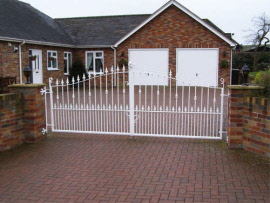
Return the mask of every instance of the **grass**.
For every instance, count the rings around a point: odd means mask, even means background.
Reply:
[[[249,76],[251,76],[255,77],[258,72],[251,72],[250,71]]]

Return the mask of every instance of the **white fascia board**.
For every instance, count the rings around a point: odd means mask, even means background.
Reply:
[[[48,42],[44,42],[40,41],[28,40],[15,38],[1,37],[0,35],[0,41],[5,41],[21,43],[23,41],[25,41],[25,43],[30,44],[40,45],[53,46],[69,48],[110,48],[113,46],[111,45],[81,45],[75,46],[77,45],[61,44]]]
[[[135,28],[126,35],[123,38],[116,42],[115,47],[119,46],[120,44],[136,32],[148,23],[162,12],[169,7],[169,6],[174,5],[188,15],[194,19],[212,32],[228,43],[228,44],[233,47],[237,44],[231,40],[226,37],[222,34],[206,23],[200,18],[189,10],[183,6],[179,3],[174,0],[172,0],[168,2],[163,6],[155,12],[148,18]]]
[[[71,48],[75,48],[75,46],[74,45],[64,44],[55,43],[49,42],[36,41],[32,40],[20,39],[16,38],[2,37],[0,35],[0,41],[5,41],[16,42],[21,43],[19,42],[25,41],[25,43],[30,44],[40,45],[53,46],[62,47]]]

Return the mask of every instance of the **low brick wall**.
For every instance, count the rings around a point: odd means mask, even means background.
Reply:
[[[26,142],[29,143],[34,143],[46,137],[46,134],[43,134],[42,130],[46,127],[45,108],[45,103],[44,96],[40,95],[40,90],[45,84],[29,84],[31,85],[20,84],[14,85],[10,85],[9,88],[11,93],[7,94],[0,94],[0,151],[4,151],[13,148]]]
[[[230,148],[242,148],[249,151],[268,157],[270,157],[270,98],[260,98],[252,97],[255,91],[262,88],[260,87],[232,86],[228,86],[230,93],[228,104],[228,144]]]
[[[0,151],[2,151],[10,149],[22,144],[25,140],[25,137],[23,133],[23,120],[22,122],[23,117],[22,100],[22,96],[23,95],[14,93],[15,94],[0,94]]]
[[[270,157],[270,98],[266,99],[267,98],[245,97],[244,102],[245,106],[243,110],[243,145],[242,147],[246,150],[259,154]]]

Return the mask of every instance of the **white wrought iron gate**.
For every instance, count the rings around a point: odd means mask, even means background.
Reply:
[[[78,77],[69,81],[49,79],[49,119],[47,126],[50,126],[53,132],[74,132],[100,134],[115,134],[120,135],[143,136],[180,137],[189,138],[222,139],[224,82],[222,78],[221,83],[222,87],[198,86],[178,86],[177,77],[173,77],[171,70],[168,75],[131,71],[129,72],[123,68],[122,70],[106,69],[104,73],[84,75],[81,79]],[[164,81],[157,85],[149,85],[137,84],[134,80],[139,77],[143,77],[147,80],[151,80]]]

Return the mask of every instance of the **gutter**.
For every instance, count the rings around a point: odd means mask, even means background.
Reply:
[[[15,38],[1,37],[0,35],[0,40],[4,41],[17,42],[19,43],[23,41],[28,44],[42,45],[53,46],[65,47],[70,48],[75,48],[75,45],[63,44],[58,43],[46,42],[39,41],[29,40]]]
[[[42,45],[49,46],[53,46],[69,48],[110,48],[113,46],[111,45],[79,45],[65,44],[49,42],[38,41],[30,40],[20,39],[16,38],[2,37],[0,35],[0,40],[3,41],[16,42],[21,43],[19,42],[25,41],[25,43],[29,44]]]
[[[22,84],[22,59],[21,46],[25,44],[26,42],[23,40],[21,44],[19,44],[19,64],[20,74],[19,72],[20,78],[20,84]]]
[[[78,46],[74,46],[73,48],[112,48],[112,45],[76,45]]]

